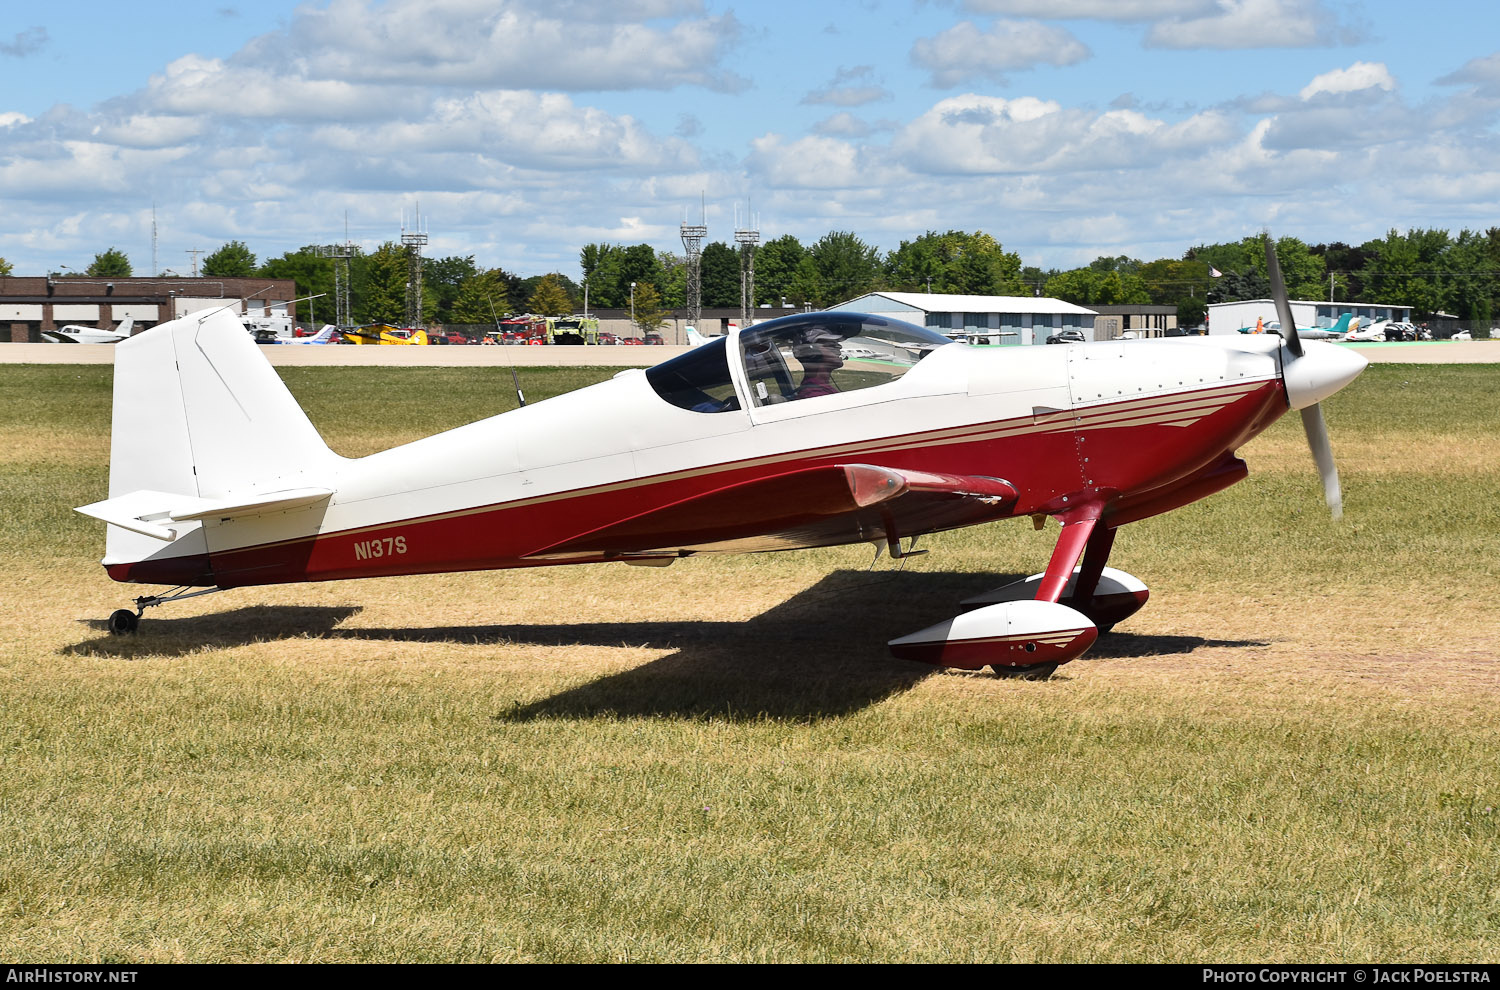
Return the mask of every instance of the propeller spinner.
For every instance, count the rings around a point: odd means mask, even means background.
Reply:
[[[1324,488],[1325,499],[1335,520],[1342,516],[1342,494],[1327,427],[1318,401],[1346,385],[1361,373],[1368,364],[1367,360],[1352,351],[1329,344],[1311,343],[1304,345],[1297,332],[1275,248],[1274,239],[1267,233],[1265,243],[1270,289],[1281,326],[1283,380],[1291,408],[1300,410],[1305,433]]]

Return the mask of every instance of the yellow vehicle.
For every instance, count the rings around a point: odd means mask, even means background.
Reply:
[[[595,317],[574,316],[547,318],[547,343],[552,344],[578,344],[599,345],[599,322]]]
[[[341,332],[347,342],[358,344],[403,345],[425,345],[429,343],[428,335],[421,329],[404,329],[381,323],[342,329]]]

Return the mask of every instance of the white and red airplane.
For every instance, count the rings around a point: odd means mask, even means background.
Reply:
[[[1041,677],[1087,650],[1099,633],[1142,607],[1148,590],[1134,577],[1105,567],[1117,527],[1179,507],[1225,488],[1247,475],[1234,451],[1290,409],[1301,410],[1330,504],[1338,512],[1338,483],[1318,402],[1356,378],[1367,362],[1347,349],[1286,336],[1178,338],[1041,347],[975,348],[893,319],[840,311],[799,314],[732,331],[648,370],[629,369],[602,383],[356,460],[333,454],[233,315],[222,312],[165,323],[117,345],[109,499],[78,509],[109,524],[104,565],[114,580],[180,586],[111,615],[111,632],[133,632],[145,607],[224,589],[265,584],[609,561],[660,566],[694,554],[765,551],[872,542],[903,558],[918,535],[1011,517],[1057,518],[1062,530],[1046,571],[971,601],[978,608],[889,644],[897,656],[957,667]]]

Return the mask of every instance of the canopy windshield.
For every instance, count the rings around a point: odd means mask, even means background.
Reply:
[[[764,405],[821,397],[883,385],[900,378],[932,351],[953,341],[927,329],[889,318],[842,312],[819,312],[788,317],[761,324],[741,332],[739,338],[753,405]]]

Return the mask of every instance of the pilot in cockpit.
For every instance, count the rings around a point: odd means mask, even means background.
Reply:
[[[792,353],[804,370],[804,376],[792,398],[799,399],[834,394],[840,392],[831,375],[844,365],[840,336],[822,328],[816,328],[806,332],[803,340],[793,346]]]

